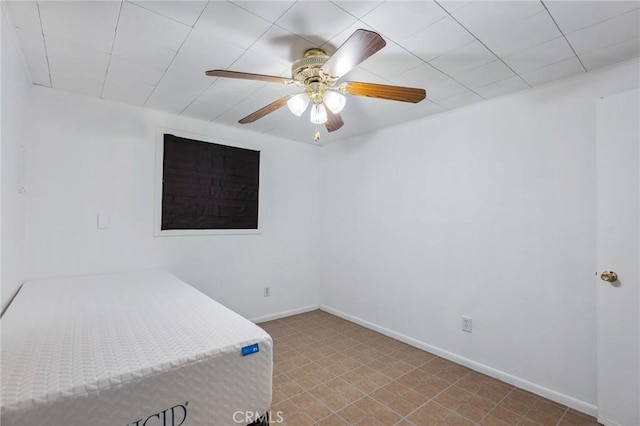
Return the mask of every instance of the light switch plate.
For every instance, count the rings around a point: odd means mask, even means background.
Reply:
[[[110,227],[110,219],[109,215],[99,214],[98,213],[97,222],[97,228],[100,229],[109,229]]]

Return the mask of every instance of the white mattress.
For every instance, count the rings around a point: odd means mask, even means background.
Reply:
[[[271,404],[272,340],[262,329],[164,271],[140,272],[26,282],[1,319],[1,425],[6,426],[68,425],[89,426],[144,426],[171,426],[238,425],[245,412],[267,412]],[[244,357],[241,353],[242,348],[258,343],[259,351]]]

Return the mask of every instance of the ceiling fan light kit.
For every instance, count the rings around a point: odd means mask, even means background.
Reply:
[[[339,93],[334,91],[325,91],[324,102],[328,109],[335,114],[341,113],[346,104],[346,97]]]
[[[310,101],[310,98],[305,91],[305,93],[301,93],[291,96],[287,102],[287,106],[292,113],[297,116],[301,116],[305,111]]]
[[[315,124],[322,124],[326,123],[328,118],[327,116],[327,112],[326,108],[324,104],[320,103],[321,104],[314,104],[312,107],[310,117],[310,121]]]
[[[312,102],[310,121],[315,124],[325,124],[327,131],[332,132],[342,127],[344,123],[339,114],[347,104],[345,94],[414,103],[422,101],[426,96],[425,89],[402,87],[360,82],[343,82],[338,87],[334,87],[340,78],[366,59],[387,45],[383,38],[377,33],[362,29],[354,32],[332,56],[327,55],[324,50],[317,48],[308,49],[302,58],[292,64],[292,78],[265,75],[223,70],[212,70],[205,73],[209,76],[264,81],[296,86],[304,90],[304,92],[283,97],[239,120],[243,124],[251,123],[280,108],[286,104],[294,115],[301,116]],[[320,135],[317,131],[314,140],[318,141]]]

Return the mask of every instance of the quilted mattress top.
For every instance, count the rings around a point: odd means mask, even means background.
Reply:
[[[33,281],[25,283],[1,320],[1,397],[2,411],[28,408],[34,405],[93,392],[229,351],[239,351],[243,346],[272,339],[262,329],[165,271],[144,271],[127,273]]]

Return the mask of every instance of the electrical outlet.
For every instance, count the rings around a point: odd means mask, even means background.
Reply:
[[[264,287],[264,297],[270,297],[271,294],[270,287]]]
[[[462,316],[462,331],[468,332],[471,333],[472,331],[472,317]]]

